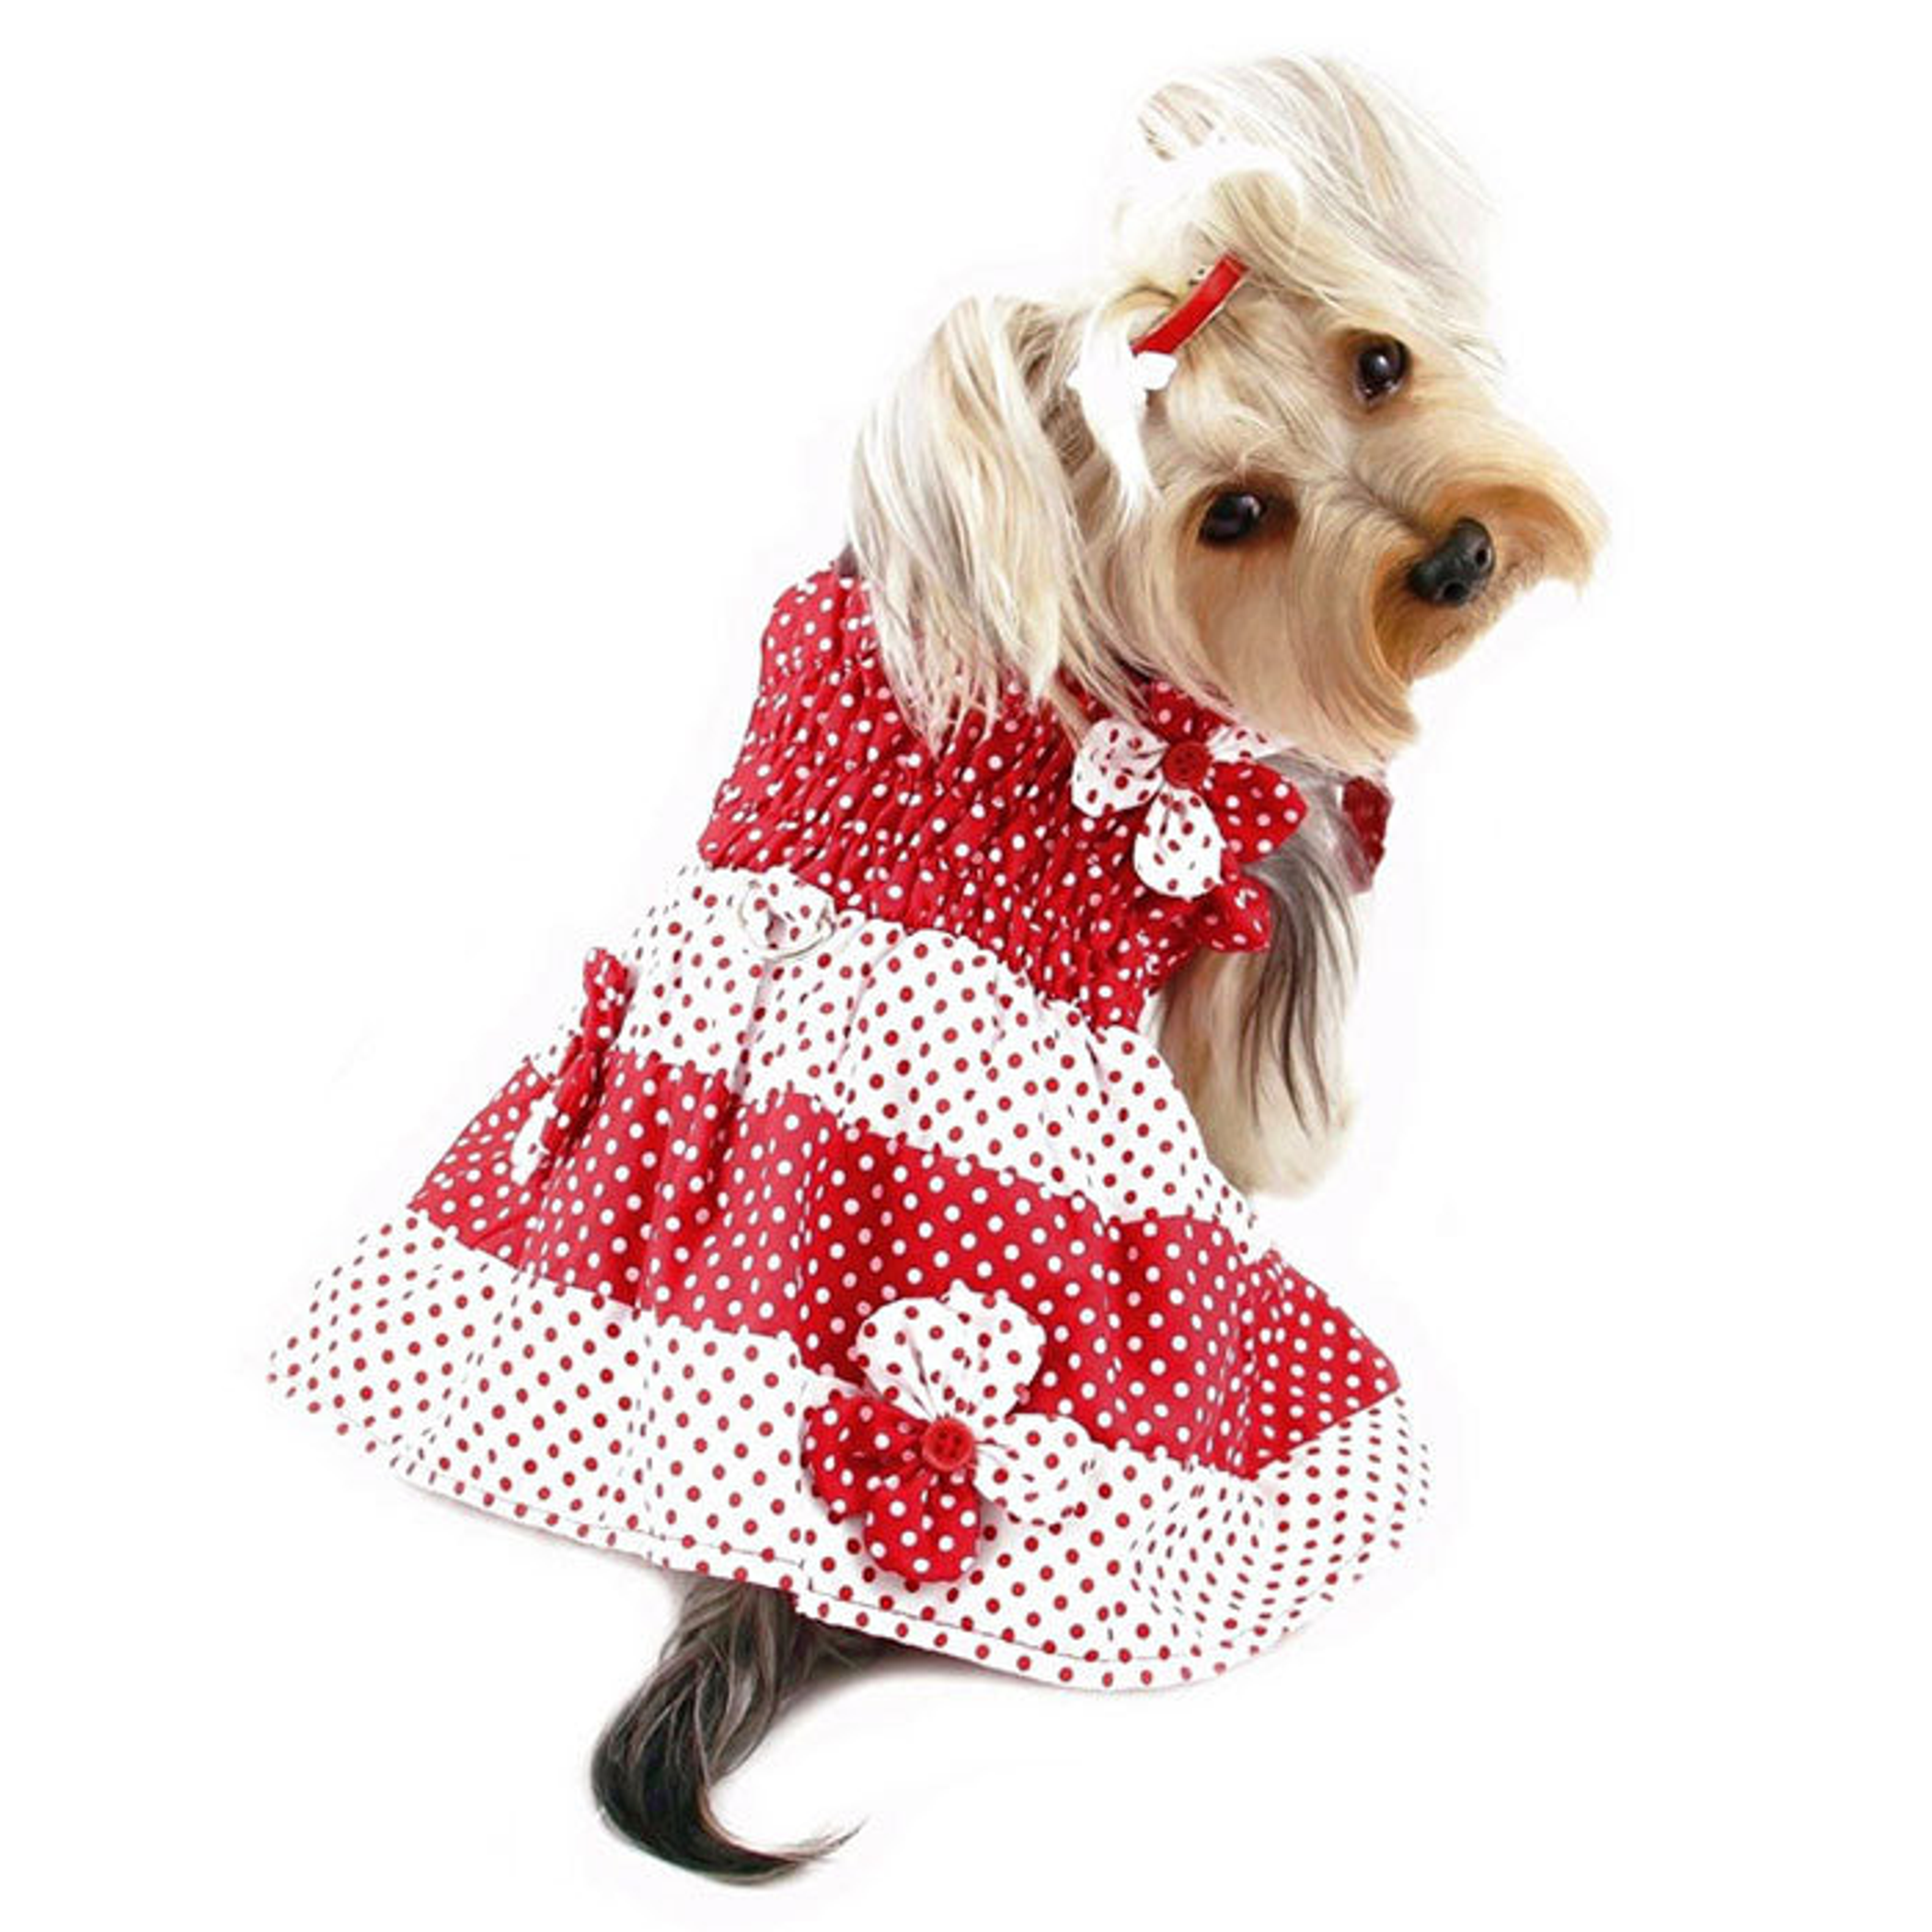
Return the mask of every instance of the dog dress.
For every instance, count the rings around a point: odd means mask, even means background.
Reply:
[[[1195,949],[1264,946],[1271,901],[1243,868],[1295,834],[1305,802],[1240,726],[1151,681],[1140,719],[1093,716],[1080,737],[1055,708],[1010,687],[997,708],[931,742],[895,701],[859,577],[836,564],[783,593],[771,615],[747,737],[697,846],[627,937],[592,950],[551,1039],[523,1057],[404,1203],[328,1273],[271,1364],[279,1388],[419,1485],[504,1517],[671,1567],[781,1588],[801,1613],[933,1651],[1062,1684],[1124,1689],[1213,1675],[1269,1647],[1400,1541],[1425,1482],[1389,1361],[1267,1242],[1245,1198],[1223,1179],[1143,1020],[1150,998]]]

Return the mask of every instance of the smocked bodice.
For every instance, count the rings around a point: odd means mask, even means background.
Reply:
[[[1010,688],[995,716],[966,721],[934,744],[903,712],[886,673],[862,580],[829,568],[779,598],[764,638],[760,684],[741,756],[719,793],[699,848],[710,864],[760,870],[779,867],[825,891],[840,905],[915,927],[939,927],[988,949],[1046,996],[1072,1004],[1094,1025],[1133,1024],[1159,985],[1202,944],[1240,949],[1266,942],[1268,896],[1241,868],[1294,832],[1303,807],[1291,784],[1263,765],[1206,752],[1229,735],[1226,719],[1165,685],[1148,686],[1144,738],[1157,762],[1145,787],[1161,786],[1178,823],[1212,814],[1213,879],[1163,880],[1167,891],[1147,883],[1147,799],[1126,788],[1091,813],[1076,802],[1076,735],[1052,707]]]

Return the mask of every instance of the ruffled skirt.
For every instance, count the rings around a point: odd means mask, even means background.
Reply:
[[[1423,1498],[1424,1474],[1388,1362],[1264,1240],[1245,1201],[1214,1170],[1164,1062],[1139,1030],[1093,1026],[954,934],[849,912],[788,874],[692,866],[684,868],[625,947],[592,955],[581,1009],[513,1071],[393,1219],[369,1233],[322,1282],[271,1365],[282,1391],[417,1482],[485,1510],[667,1565],[785,1588],[809,1614],[926,1649],[1062,1683],[1133,1688],[1213,1674],[1272,1644],[1398,1542]]]

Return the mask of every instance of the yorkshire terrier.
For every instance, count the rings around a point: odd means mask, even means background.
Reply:
[[[622,957],[592,953],[581,1017],[548,1055],[528,1057],[400,1211],[326,1281],[275,1370],[285,1389],[424,1486],[696,1575],[659,1667],[598,1745],[592,1782],[609,1822],[656,1854],[718,1877],[768,1878],[822,1847],[757,1851],[719,1828],[708,1795],[809,1676],[894,1640],[1063,1683],[1131,1688],[1207,1676],[1258,1653],[1400,1537],[1423,1486],[1390,1363],[1258,1234],[1248,1193],[1304,1187],[1328,1160],[1350,1112],[1337,1047],[1355,954],[1355,909],[1381,852],[1390,762],[1414,732],[1413,684],[1454,661],[1526,585],[1585,574],[1601,533],[1597,509],[1557,455],[1500,408],[1464,240],[1472,195],[1458,163],[1379,87],[1334,63],[1267,61],[1176,80],[1152,95],[1108,266],[1077,293],[961,302],[867,421],[857,452],[846,554],[775,609],[751,731],[693,864]]]
[[[1350,1116],[1338,1046],[1356,949],[1355,909],[1380,852],[1388,764],[1414,734],[1413,684],[1454,663],[1522,591],[1548,575],[1581,582],[1601,537],[1600,512],[1557,454],[1501,408],[1465,239],[1475,194],[1459,163],[1412,115],[1362,75],[1331,61],[1269,60],[1174,80],[1142,107],[1143,167],[1121,205],[1112,259],[1095,284],[1073,293],[962,301],[868,419],[856,454],[847,566],[868,584],[879,638],[903,704],[939,736],[1016,679],[1051,703],[1071,685],[1110,700],[1149,674],[1202,697],[1292,750],[1274,758],[1311,808],[1297,834],[1253,868],[1272,895],[1271,940],[1262,952],[1198,950],[1167,985],[1155,1011],[1159,1042],[1220,1168],[1242,1190],[1294,1191],[1321,1172]],[[596,1773],[608,1816],[653,1851],[711,1871],[762,1877],[803,1857],[734,1846],[710,1818],[707,1786],[755,1742],[794,1685],[822,1664],[858,1655],[867,1639],[784,1615],[756,1585],[697,1582],[657,1674],[604,1740]],[[1201,289],[1205,263],[1241,290],[1188,333],[1181,380],[1144,332]]]

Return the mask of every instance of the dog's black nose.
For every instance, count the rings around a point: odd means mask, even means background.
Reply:
[[[1487,528],[1475,519],[1459,519],[1438,547],[1413,566],[1406,578],[1409,590],[1420,598],[1433,604],[1461,605],[1477,597],[1494,571],[1495,547]]]

